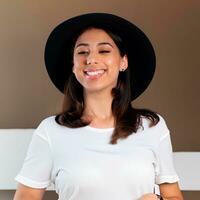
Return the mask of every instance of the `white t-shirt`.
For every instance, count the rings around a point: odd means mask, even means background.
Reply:
[[[67,128],[56,123],[55,116],[50,116],[43,120],[34,132],[22,169],[15,179],[19,182],[30,187],[37,188],[46,188],[51,183],[55,184],[55,188],[60,200],[136,200],[146,193],[153,193],[155,184],[160,184],[166,182],[171,183],[179,181],[179,179],[173,165],[172,153],[172,149],[169,131],[163,118],[159,115],[160,119],[159,123],[155,127],[148,128],[149,120],[143,117],[142,118],[144,130],[140,127],[135,135],[134,133],[124,140],[120,139],[116,145],[109,144],[109,140],[114,128],[95,128],[90,126],[86,126],[81,128]]]

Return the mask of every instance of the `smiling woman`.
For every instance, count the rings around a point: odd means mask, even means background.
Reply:
[[[15,196],[15,200],[30,199],[42,199],[45,189],[50,183],[54,183],[60,200],[112,200],[154,200],[158,199],[171,200],[183,200],[178,183],[179,179],[173,165],[171,140],[169,130],[163,117],[159,114],[148,109],[135,109],[130,103],[146,90],[152,79],[155,71],[155,52],[149,40],[142,31],[129,21],[115,15],[103,13],[89,13],[69,19],[57,26],[49,36],[45,50],[45,62],[50,78],[58,89],[64,93],[64,98],[62,111],[56,115],[48,117],[41,122],[34,134],[23,166],[16,179],[20,184]],[[161,196],[154,194],[155,183],[159,185]]]
[[[122,57],[118,48],[112,39],[104,30],[100,29],[90,28],[80,35],[77,40],[75,46],[73,60],[74,65],[73,66],[73,71],[77,79],[84,89],[84,93],[100,90],[99,91],[105,92],[110,95],[111,95],[110,91],[116,87],[119,71],[123,69],[125,70],[128,66],[126,54]]]

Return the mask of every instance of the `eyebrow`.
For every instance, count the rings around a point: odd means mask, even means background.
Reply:
[[[112,47],[113,49],[113,45],[108,42],[101,42],[97,44],[99,45],[97,46],[104,45],[108,45]],[[80,43],[74,47],[77,48],[80,46],[89,46],[89,44],[87,43]]]

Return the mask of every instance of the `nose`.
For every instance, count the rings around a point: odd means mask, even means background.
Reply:
[[[99,60],[98,62],[98,56],[94,53],[90,52],[92,53],[89,53],[86,59],[86,63],[87,65],[94,64],[98,64]]]

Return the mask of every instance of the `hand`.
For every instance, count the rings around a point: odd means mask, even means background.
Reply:
[[[148,193],[144,195],[138,200],[157,200],[158,199],[156,195],[152,193]]]

